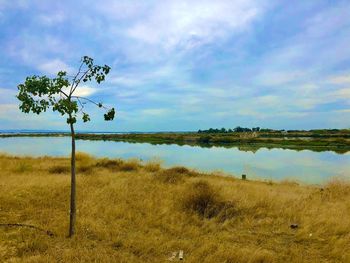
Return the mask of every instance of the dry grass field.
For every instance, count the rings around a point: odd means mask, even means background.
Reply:
[[[77,228],[75,238],[67,238],[68,229],[70,181],[68,158],[18,158],[4,155],[0,156],[0,262],[168,262],[173,252],[184,250],[184,262],[350,262],[350,183],[334,180],[321,187],[300,185],[290,182],[269,182],[245,181],[213,174],[203,174],[180,167],[165,169],[156,163],[142,163],[135,160],[125,161],[93,158],[83,154],[78,154],[77,201]],[[41,229],[10,225],[5,224],[27,224]],[[298,224],[297,228],[292,229],[290,224]]]

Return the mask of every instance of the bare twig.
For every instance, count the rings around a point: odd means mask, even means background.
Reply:
[[[88,98],[79,96],[71,96],[72,98],[76,98],[79,102],[79,99],[82,99],[94,104],[99,107],[101,106],[103,108],[107,110],[108,110],[110,109],[106,107],[99,103],[97,103],[94,101]]]
[[[81,101],[80,98],[77,97],[77,100],[81,106],[81,111],[84,107],[84,105]]]
[[[81,81],[87,74],[91,69],[88,69],[88,70],[84,72],[82,76],[76,81],[75,78],[72,84],[73,89],[71,89],[70,94],[71,95],[72,95],[80,83]],[[74,84],[73,86],[74,82],[76,82],[75,87]]]
[[[78,71],[76,75],[74,77],[72,81],[72,82],[69,94],[71,95],[73,91],[72,91],[77,77],[78,77],[81,72],[81,70],[84,64],[84,62],[82,61]]]

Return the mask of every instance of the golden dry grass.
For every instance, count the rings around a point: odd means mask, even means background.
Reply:
[[[54,232],[55,236],[51,237],[40,231],[23,227],[0,227],[0,262],[167,262],[173,251],[184,250],[185,262],[350,262],[350,184],[335,180],[323,187],[303,186],[288,182],[282,183],[245,181],[219,176],[196,173],[183,168],[163,169],[155,163],[143,164],[135,160],[126,161],[102,159],[96,159],[84,154],[79,154],[77,159],[79,172],[77,180],[78,205],[76,237],[67,239],[70,181],[67,158],[19,158],[4,155],[0,157],[0,224],[19,223],[33,225]],[[292,223],[299,224],[297,229],[289,228]]]

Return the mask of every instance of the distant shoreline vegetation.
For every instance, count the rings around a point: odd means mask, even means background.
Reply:
[[[257,132],[261,130],[261,128],[260,127],[250,128],[245,128],[238,126],[237,127],[232,129],[230,127],[229,129],[223,128],[219,129],[215,128],[216,129],[211,128],[207,130],[203,130],[199,129],[198,132],[199,133],[225,133],[242,132]],[[270,129],[262,129],[262,131],[273,131]]]
[[[333,151],[337,153],[345,153],[350,151],[350,129],[323,129],[304,131],[306,130],[277,130],[258,128],[260,127],[248,128],[237,127],[232,129],[216,129],[200,130],[196,132],[167,132],[133,133],[77,133],[76,138],[82,140],[91,140],[120,141],[132,143],[169,144],[185,145],[205,147],[222,147],[229,148],[234,147],[251,149],[268,148],[277,148],[299,150],[326,151]],[[11,133],[9,134],[0,134],[0,138],[13,137],[57,137],[70,136],[66,133]]]
[[[238,127],[232,128],[219,128],[221,129],[215,128],[210,128],[206,130],[202,130],[200,129],[196,132],[199,133],[229,133],[252,132],[273,133],[280,133],[284,134],[293,133],[302,133],[321,134],[323,135],[328,134],[332,134],[336,133],[343,134],[350,134],[350,129],[323,129],[301,130],[286,130],[284,129],[278,130],[266,128],[255,127],[249,128],[237,126]]]

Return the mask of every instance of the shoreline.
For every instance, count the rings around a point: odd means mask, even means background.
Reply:
[[[253,152],[261,148],[266,148],[271,149],[275,148],[297,150],[309,150],[317,152],[324,151],[332,151],[341,154],[350,151],[350,134],[346,133],[338,134],[334,134],[316,135],[309,132],[302,132],[292,133],[287,136],[279,133],[264,133],[254,134],[250,133],[240,134],[206,134],[188,132],[184,133],[141,133],[119,134],[100,134],[76,133],[76,140],[90,140],[119,141],[133,143],[168,144],[186,145],[193,146],[198,146],[206,148],[214,147],[221,147],[230,148],[235,147],[240,148],[249,147]],[[0,138],[23,137],[69,137],[70,133],[19,133],[15,134],[0,134]]]
[[[207,171],[182,165],[164,165],[163,160],[144,160],[137,158],[121,158],[117,157],[115,158],[95,156],[85,152],[81,152],[77,151],[77,156],[83,156],[83,158],[91,160],[95,162],[101,161],[109,161],[113,162],[115,161],[123,163],[133,163],[141,168],[146,167],[149,165],[153,165],[157,166],[159,170],[179,169],[185,171],[193,176],[205,176],[216,177],[231,180],[237,180],[245,182],[252,182],[266,184],[289,184],[304,187],[311,187],[319,189],[330,182],[335,180],[339,180],[350,183],[350,178],[336,176],[330,177],[320,182],[309,182],[298,179],[297,178],[289,177],[278,179],[266,178],[256,175],[244,174],[246,179],[243,179],[243,174],[238,174],[227,172],[220,170],[209,170]],[[70,155],[57,156],[51,155],[40,155],[36,156],[11,154],[4,152],[0,152],[0,159],[5,158],[16,160],[28,160],[41,162],[44,159],[56,161],[63,161],[70,162]],[[69,170],[69,165],[65,168]],[[86,167],[82,170],[90,168]],[[77,174],[79,176],[79,170]]]

